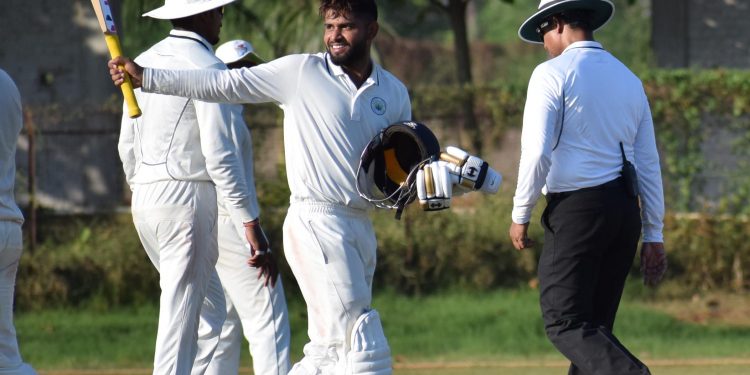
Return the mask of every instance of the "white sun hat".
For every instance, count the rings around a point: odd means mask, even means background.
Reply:
[[[250,42],[242,40],[231,40],[219,46],[215,51],[216,56],[226,64],[228,64],[244,60],[248,61],[254,64],[260,64],[264,62],[260,57],[255,54],[255,50]]]
[[[232,2],[236,0],[165,0],[165,4],[162,6],[153,10],[143,14],[144,17],[150,17],[158,19],[164,19],[169,20],[182,18],[202,13],[206,11],[220,7]]]
[[[538,11],[528,18],[520,27],[518,33],[519,37],[523,40],[532,43],[543,43],[543,40],[537,29],[541,22],[553,15],[561,13],[567,10],[576,9],[588,10],[592,12],[590,23],[591,30],[595,31],[605,25],[613,17],[615,6],[610,0],[541,0]]]

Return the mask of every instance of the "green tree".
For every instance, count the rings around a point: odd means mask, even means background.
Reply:
[[[135,57],[155,43],[165,37],[171,28],[171,24],[167,21],[159,20],[147,17],[142,17],[143,14],[164,4],[163,0],[122,0],[120,7],[120,16],[122,20],[120,30],[124,52],[125,56]]]
[[[474,83],[471,70],[471,57],[466,16],[468,3],[472,0],[430,0],[430,5],[440,10],[448,16],[453,34],[454,55],[456,63],[456,72],[459,85],[466,87],[472,87]],[[473,151],[481,154],[482,144],[482,136],[475,113],[474,108],[475,102],[473,94],[470,92],[462,98],[462,106],[464,121],[464,129],[470,136],[470,141]],[[511,0],[501,0],[504,1],[513,1]]]
[[[471,51],[468,28],[467,15],[470,0],[393,0],[389,2],[404,7],[409,7],[416,10],[416,18],[420,20],[427,17],[430,11],[435,10],[448,19],[451,31],[456,69],[456,80],[458,85],[469,90],[466,95],[462,95],[461,104],[463,116],[462,130],[469,135],[471,147],[474,152],[481,153],[483,139],[474,110],[475,100],[471,89],[474,85],[472,71]],[[504,2],[511,2],[514,0],[498,0]]]
[[[322,41],[320,29],[322,28],[317,9],[319,0],[298,0],[291,2],[284,2],[257,0],[238,0],[226,6],[221,36],[221,40],[243,39],[251,42],[259,55],[267,60],[291,53],[316,51],[320,49]],[[127,55],[135,56],[163,38],[172,27],[169,21],[152,19],[141,15],[164,4],[163,0],[123,0],[121,4],[123,43]]]
[[[298,0],[291,2],[282,2],[262,0],[239,0],[232,4],[225,14],[222,36],[226,36],[223,40],[236,39],[244,39],[250,41],[258,51],[259,55],[267,59],[271,59],[292,53],[309,52],[318,52],[322,46],[322,24],[318,14],[319,0]]]

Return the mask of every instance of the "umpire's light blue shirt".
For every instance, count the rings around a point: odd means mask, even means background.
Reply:
[[[594,41],[584,41],[570,44],[561,55],[538,65],[530,79],[524,113],[521,157],[512,218],[517,224],[530,222],[531,213],[541,193],[570,191],[599,185],[618,178],[623,164],[619,144],[623,143],[626,156],[636,167],[638,173],[644,236],[644,242],[662,242],[664,206],[661,174],[650,107],[641,82],[628,68]]]

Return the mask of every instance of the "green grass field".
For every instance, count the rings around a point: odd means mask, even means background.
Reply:
[[[377,294],[373,305],[380,311],[393,353],[397,374],[408,375],[434,374],[445,375],[502,374],[565,374],[565,361],[545,339],[539,315],[535,290],[503,290],[484,294],[449,293],[423,298],[410,298],[388,293]],[[48,311],[36,313],[17,313],[16,322],[21,348],[25,359],[46,374],[126,374],[147,373],[152,360],[158,309],[154,305],[115,311]],[[639,301],[624,301],[615,330],[620,339],[648,364],[653,361],[654,374],[750,374],[750,326],[704,325],[682,322]],[[303,307],[296,297],[291,297],[290,307],[293,335],[293,360],[298,358],[305,340],[305,321]],[[249,355],[243,352],[243,367],[249,368]],[[108,372],[104,369],[131,369],[124,372]]]
[[[531,364],[513,367],[493,367],[461,369],[438,369],[434,368],[422,370],[396,370],[395,375],[496,375],[500,374],[505,375],[551,375],[555,374],[560,375],[567,373],[567,366],[535,366]],[[724,364],[694,364],[661,366],[657,365],[650,366],[650,369],[654,375],[711,375],[715,374],[730,375],[746,375],[750,369],[750,365],[725,365]]]
[[[467,367],[448,366],[444,367],[430,366],[420,369],[406,369],[397,367],[394,371],[394,375],[530,375],[542,375],[565,374],[567,370],[566,366],[559,364],[538,365],[530,363],[508,365],[504,364]],[[731,375],[746,375],[748,371],[748,364],[742,365],[703,361],[701,362],[690,362],[683,364],[658,364],[649,366],[654,375],[710,375],[714,374]],[[40,375],[151,375],[151,370],[145,369],[95,370],[46,370],[40,371]],[[246,367],[239,370],[241,375],[252,375],[252,370]]]

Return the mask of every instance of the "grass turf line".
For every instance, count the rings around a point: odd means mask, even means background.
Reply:
[[[536,290],[501,290],[489,293],[472,293],[454,292],[419,298],[412,298],[390,293],[377,293],[373,306],[380,311],[396,365],[402,371],[411,371],[409,365],[423,363],[525,363],[557,363],[564,360],[545,338],[539,313]],[[16,314],[16,325],[23,358],[39,369],[88,369],[147,368],[151,366],[159,309],[153,305],[114,311],[85,311],[63,310],[36,312],[20,312]],[[703,325],[683,322],[655,310],[642,302],[627,300],[622,305],[615,330],[620,340],[648,364],[651,359],[656,363],[664,359],[718,358],[729,357],[742,360],[750,358],[750,327]],[[292,295],[290,302],[290,315],[293,333],[292,360],[298,360],[306,338],[304,306]],[[242,367],[249,367],[249,355],[243,350]]]

